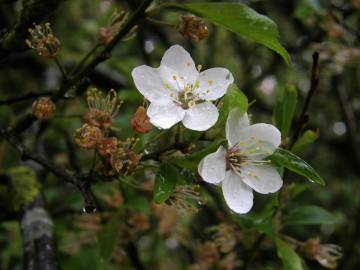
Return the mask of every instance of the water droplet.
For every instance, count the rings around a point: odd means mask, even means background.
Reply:
[[[83,207],[82,211],[84,212],[82,213],[95,213],[97,210],[95,206],[91,206],[89,205],[84,207]]]

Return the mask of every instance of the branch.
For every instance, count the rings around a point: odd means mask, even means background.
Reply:
[[[46,92],[38,93],[32,93],[32,92],[25,94],[25,95],[12,98],[11,98],[4,100],[0,100],[0,106],[3,105],[11,105],[11,104],[19,102],[28,100],[35,99],[39,97],[45,96],[49,96],[54,92],[52,91],[44,91]]]
[[[29,270],[54,270],[59,269],[57,260],[53,228],[53,223],[50,217],[44,208],[44,204],[42,199],[39,195],[33,203],[26,208],[21,218],[21,225],[24,249],[24,269]]]
[[[360,164],[360,158],[358,150],[357,131],[357,120],[347,93],[346,88],[344,88],[340,89],[339,84],[339,80],[340,80],[339,76],[334,76],[331,81],[333,88],[335,89],[337,94],[340,107],[344,116],[346,125],[349,131],[348,136],[351,143],[351,147],[355,160],[357,164]]]
[[[100,52],[96,54],[84,68],[76,74],[69,74],[69,79],[64,81],[59,90],[53,94],[51,98],[55,104],[58,100],[62,99],[71,88],[74,87],[88,74],[99,64],[109,58],[111,52],[120,40],[125,37],[132,28],[136,25],[139,20],[143,19],[146,8],[150,5],[153,0],[144,0],[142,3],[129,19],[122,29],[119,32],[110,43],[103,48]],[[12,132],[16,134],[20,134],[33,124],[36,119],[32,114],[27,114],[17,122],[12,130]],[[84,57],[88,58],[88,54]],[[80,61],[81,65],[84,61]],[[77,71],[77,68],[74,69]]]
[[[89,213],[95,212],[97,210],[95,197],[91,189],[90,179],[90,175],[73,174],[69,173],[66,169],[58,166],[49,161],[48,159],[38,154],[31,151],[21,144],[17,136],[12,133],[0,130],[0,136],[4,137],[21,155],[23,160],[27,160],[29,159],[34,161],[41,165],[62,180],[75,186],[80,192],[83,198],[85,203],[84,210]]]
[[[314,94],[318,87],[319,81],[317,68],[318,66],[319,54],[318,52],[314,52],[312,58],[313,56],[313,62],[311,74],[310,89],[306,97],[306,99],[300,116],[295,130],[292,138],[289,144],[289,149],[293,148],[292,147],[298,139],[304,126],[308,121],[308,111],[310,104],[312,98]]]
[[[19,52],[27,49],[25,42],[25,40],[28,34],[28,28],[30,28],[34,22],[40,22],[47,16],[56,9],[63,0],[29,0],[27,1],[22,1],[22,8],[20,14],[16,23],[12,29],[7,32],[1,37],[0,42],[0,62],[1,62],[10,55],[16,52]]]

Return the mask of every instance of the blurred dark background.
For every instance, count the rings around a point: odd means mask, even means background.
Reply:
[[[137,107],[143,103],[142,97],[134,88],[130,73],[133,68],[142,64],[158,66],[163,53],[170,45],[178,43],[187,48],[197,63],[201,63],[204,69],[216,66],[223,66],[231,70],[239,87],[253,103],[249,110],[256,122],[271,122],[277,93],[288,83],[295,84],[299,92],[299,102],[295,120],[299,115],[310,85],[309,81],[313,54],[316,50],[320,53],[319,68],[320,84],[310,104],[306,130],[312,130],[317,137],[315,141],[297,153],[311,164],[328,184],[324,187],[306,183],[300,177],[290,176],[287,181],[304,187],[304,191],[287,204],[288,209],[305,204],[319,205],[339,217],[337,225],[287,227],[286,233],[302,241],[312,237],[320,237],[324,243],[334,243],[343,247],[343,256],[337,269],[352,270],[360,269],[360,138],[359,134],[360,116],[360,1],[320,0],[278,0],[268,1],[257,0],[244,2],[260,13],[270,17],[278,25],[281,42],[291,55],[293,66],[287,66],[279,55],[264,47],[243,39],[208,22],[209,34],[208,38],[198,42],[186,40],[179,33],[176,28],[147,23],[135,34],[129,36],[115,48],[110,59],[96,67],[86,78],[89,82],[106,91],[111,88],[117,90],[124,103],[116,120],[119,135],[123,138],[134,135],[129,120]],[[32,164],[37,170],[48,211],[53,219],[59,257],[64,269],[92,269],[96,237],[102,226],[99,216],[87,217],[75,211],[83,204],[80,196],[71,186],[61,186],[54,176],[36,165]],[[7,50],[2,48],[0,62],[0,127],[5,128],[13,124],[22,115],[30,111],[34,98],[10,101],[29,93],[48,94],[56,90],[61,81],[61,75],[54,62],[40,57],[21,43]],[[132,10],[137,7],[139,1],[85,0],[59,1],[42,20],[50,22],[54,33],[62,43],[59,59],[68,71],[95,45],[98,29],[108,23],[113,10]],[[75,129],[80,125],[80,115],[87,109],[84,97],[73,98],[74,94],[70,92],[67,100],[58,103],[56,116],[49,122],[36,123],[23,134],[24,142],[56,164],[70,168],[86,168],[91,156],[86,151],[74,148],[72,140]],[[178,253],[176,243],[168,236],[158,235],[153,210],[144,196],[137,197],[133,189],[129,196],[133,212],[145,213],[150,222],[150,229],[144,230],[136,237],[140,244],[139,251],[147,269],[187,269],[192,256],[187,248]],[[0,213],[0,269],[21,269],[22,255],[22,243],[19,222],[11,216]],[[4,33],[14,26],[22,1],[0,0],[0,31]],[[0,169],[4,170],[19,165],[19,156],[11,146],[4,141],[0,141]],[[268,253],[265,242],[265,253],[255,261],[251,269],[278,269],[279,262],[274,253]],[[125,262],[129,260],[120,247],[112,261],[105,269],[131,269]],[[117,193],[119,183],[103,183],[94,192],[102,200]],[[177,23],[179,19],[179,13],[167,12],[159,14],[156,19]],[[309,260],[307,269],[322,269],[318,263]],[[191,227],[195,220],[182,222]],[[179,3],[188,1],[161,1]]]

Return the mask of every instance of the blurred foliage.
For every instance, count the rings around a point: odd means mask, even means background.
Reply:
[[[93,85],[105,92],[114,87],[123,103],[110,133],[119,138],[140,137],[135,151],[143,151],[145,157],[173,145],[178,130],[152,130],[149,134],[140,135],[132,130],[130,120],[137,107],[145,102],[132,83],[131,69],[142,64],[158,66],[164,51],[172,44],[182,44],[205,69],[215,66],[228,68],[234,76],[236,85],[243,91],[227,92],[218,125],[206,133],[183,131],[182,145],[171,153],[171,159],[161,165],[157,176],[158,163],[149,159],[141,164],[135,174],[119,177],[111,182],[106,176],[91,184],[99,205],[98,211],[93,214],[82,213],[83,201],[80,193],[73,187],[65,184],[47,170],[31,161],[24,161],[15,149],[4,140],[0,139],[0,174],[9,174],[12,178],[0,182],[0,269],[21,269],[22,261],[21,229],[18,220],[23,209],[40,191],[55,225],[59,263],[62,269],[302,269],[324,269],[314,257],[309,257],[301,248],[309,238],[319,237],[322,243],[333,243],[343,247],[343,258],[339,260],[338,269],[353,270],[360,269],[360,197],[356,194],[360,187],[360,95],[360,2],[356,0],[323,0],[279,1],[251,0],[237,1],[270,18],[277,25],[281,46],[275,36],[276,47],[266,44],[289,60],[282,47],[288,51],[293,65],[288,66],[280,55],[250,40],[260,42],[247,31],[244,37],[241,26],[231,32],[226,30],[231,22],[210,18],[218,14],[212,9],[207,10],[204,1],[154,1],[169,6],[188,5],[186,9],[203,15],[209,31],[209,37],[200,41],[186,40],[174,26],[181,21],[180,16],[190,12],[177,9],[165,9],[154,15],[154,21],[146,21],[143,26],[124,38],[112,53],[111,58],[98,66],[87,76]],[[301,176],[285,171],[285,183],[280,193],[266,196],[256,194],[254,209],[247,215],[235,215],[226,208],[220,190],[200,182],[195,171],[199,160],[222,144],[220,127],[224,124],[229,107],[237,106],[247,110],[253,121],[269,123],[273,120],[282,132],[284,146],[292,139],[309,87],[313,51],[320,52],[319,73],[319,86],[311,102],[301,136],[290,150],[308,162],[326,182],[325,187],[305,181]],[[61,2],[58,8],[45,16],[62,45],[58,58],[67,73],[95,46],[99,29],[111,23],[111,17],[115,10],[133,11],[139,4],[137,0],[73,0]],[[48,160],[71,171],[86,173],[92,169],[93,152],[76,146],[73,137],[87,108],[85,93],[77,97],[73,89],[57,105],[56,115],[49,121],[38,121],[22,135],[24,145],[41,154]],[[0,101],[6,101],[32,93],[41,94],[56,91],[61,83],[62,75],[55,62],[38,56],[34,51],[26,50],[9,55],[0,61]],[[179,202],[199,211],[180,212],[168,200],[176,189],[174,183],[161,183],[162,174],[176,174],[183,184],[201,184],[200,190],[190,191],[190,198]],[[30,112],[35,97],[7,104],[0,103],[0,128],[4,129],[14,124],[23,115]],[[23,1],[3,0],[0,4],[0,23],[2,31],[6,32],[14,26]],[[153,187],[165,193],[155,201],[168,203],[158,204],[154,202]],[[220,224],[233,225],[232,229],[226,229]],[[169,158],[165,154],[160,160]]]

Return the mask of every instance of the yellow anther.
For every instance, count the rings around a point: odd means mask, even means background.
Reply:
[[[188,105],[190,107],[194,106],[196,104],[195,100],[193,100],[189,102]]]
[[[177,80],[177,76],[175,75],[172,76],[173,80]]]
[[[165,83],[164,85],[166,89],[170,89],[171,88],[170,85],[171,84]]]
[[[211,86],[213,84],[213,80],[208,80],[208,84]]]
[[[197,87],[198,89],[200,85],[200,81],[198,80],[197,79],[194,85],[195,90]]]
[[[197,70],[200,72],[202,68],[202,65],[199,64],[197,67]]]

